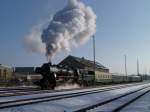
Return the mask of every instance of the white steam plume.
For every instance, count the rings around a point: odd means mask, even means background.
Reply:
[[[26,39],[30,41],[26,43],[38,43],[36,44],[40,46],[36,48],[33,47],[35,47],[35,46],[31,44],[29,47],[31,47],[32,51],[37,52],[45,52],[45,54],[49,59],[49,60],[57,53],[62,50],[69,51],[74,47],[77,47],[82,44],[89,40],[91,36],[95,33],[96,29],[96,16],[92,9],[88,6],[87,6],[80,1],[78,0],[68,0],[68,2],[67,6],[63,9],[57,12],[52,19],[49,24],[47,28],[48,29],[43,30],[42,35],[41,33],[38,35],[41,35],[41,38],[35,36],[33,40],[32,38]],[[29,42],[32,41],[34,42]]]
[[[57,90],[61,90],[74,89],[79,88],[81,87],[77,84],[65,84],[63,85],[58,86],[54,89]]]
[[[41,54],[45,54],[46,52],[46,46],[43,42],[42,44],[41,35],[42,34],[38,29],[34,28],[33,28],[31,32],[24,38],[24,44],[28,49],[28,50],[32,52],[36,52]]]

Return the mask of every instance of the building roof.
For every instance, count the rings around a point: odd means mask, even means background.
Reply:
[[[15,67],[15,68],[14,72],[19,73],[34,73],[35,67]]]
[[[94,64],[94,61],[89,60],[84,58],[84,57],[81,58],[69,55],[68,57],[63,60],[63,61],[59,63],[61,65],[65,60],[70,58],[71,59],[75,60],[77,62],[81,65],[85,67],[88,67],[93,68]],[[109,69],[107,68],[100,63],[96,61],[95,63],[95,67],[99,69]]]

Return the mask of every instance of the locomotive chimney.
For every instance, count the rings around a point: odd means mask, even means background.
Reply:
[[[48,63],[51,63],[51,59],[48,55],[47,58]]]

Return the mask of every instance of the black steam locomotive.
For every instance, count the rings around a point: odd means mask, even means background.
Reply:
[[[52,62],[46,63],[41,66],[42,67],[37,67],[35,71],[37,73],[42,75],[42,79],[38,81],[37,81],[33,83],[41,87],[41,89],[54,89],[56,86],[57,85],[64,83],[77,83],[78,81],[79,76],[78,73],[77,69],[69,68],[67,66],[67,68],[54,65],[51,64],[51,63]]]
[[[49,62],[44,64],[40,67],[37,67],[35,70],[35,72],[42,75],[42,79],[41,79],[38,81],[37,81],[33,83],[37,85],[42,89],[53,89],[57,86],[67,83],[68,84],[73,84],[75,83],[84,86],[91,86],[95,84],[95,81],[98,84],[110,84],[115,83],[132,82],[137,82],[142,81],[141,77],[139,76],[129,76],[127,77],[123,75],[119,75],[105,72],[97,72],[95,77],[93,70],[82,69],[78,69],[72,68],[66,66],[64,67],[56,65],[53,65]]]

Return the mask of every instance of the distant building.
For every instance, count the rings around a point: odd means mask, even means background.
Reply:
[[[83,58],[84,57],[81,58],[69,55],[68,57],[67,57],[58,64],[59,65],[64,67],[67,66],[71,68],[83,69],[87,69],[92,71],[93,70],[94,62],[90,60]],[[95,65],[95,70],[100,72],[104,72],[108,73],[109,71],[110,70],[98,62],[96,62]]]
[[[12,71],[13,71],[11,67],[0,64],[0,81],[3,82],[11,79],[12,75]]]
[[[101,79],[111,79],[111,75],[109,75],[109,69],[98,62],[95,62],[95,77],[94,74],[94,62],[90,60],[83,58],[83,57],[81,58],[73,56],[68,55],[70,56],[67,57],[58,64],[60,66],[68,68],[77,69],[79,70],[79,81],[85,84],[86,85],[90,85],[94,83],[95,82],[101,82]]]
[[[14,70],[14,75],[17,79],[25,81],[30,81],[37,80],[41,78],[41,75],[40,74],[36,74],[35,71],[35,67],[15,67]]]
[[[30,74],[34,74],[35,68],[36,67],[15,67],[14,70],[15,73],[26,74],[24,75]]]

